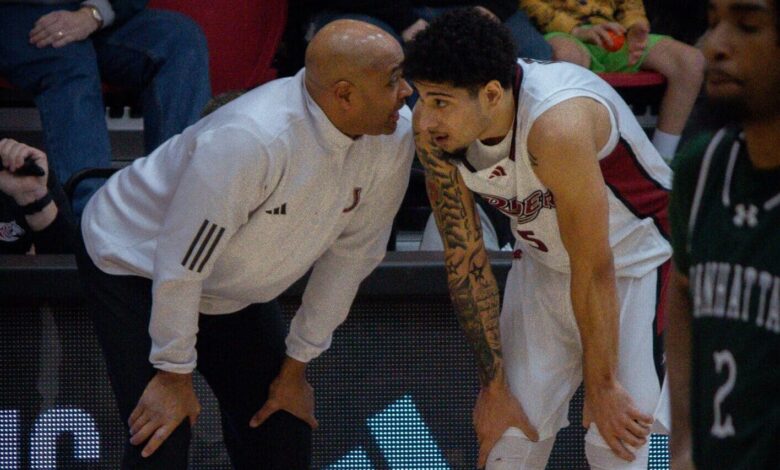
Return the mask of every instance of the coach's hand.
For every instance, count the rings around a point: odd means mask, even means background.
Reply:
[[[134,445],[138,445],[148,440],[142,452],[143,458],[152,455],[180,424],[185,418],[189,418],[190,425],[194,425],[201,410],[200,405],[194,391],[192,381],[192,374],[179,374],[159,370],[148,384],[128,421],[131,437],[130,442]]]
[[[280,410],[285,410],[305,422],[314,430],[319,426],[314,414],[314,393],[313,389],[306,379],[306,364],[286,356],[279,374],[270,386],[268,398],[264,405],[252,418],[249,423],[251,427],[256,428],[264,422],[274,413]]]
[[[477,467],[481,468],[485,467],[487,458],[491,450],[509,427],[519,428],[532,441],[537,442],[539,438],[536,430],[530,422],[518,400],[514,397],[505,381],[497,379],[489,385],[482,387],[477,399],[474,409],[473,416],[474,425],[479,445],[479,453]]]
[[[636,407],[631,397],[618,381],[613,381],[606,385],[598,387],[588,387],[586,383],[585,394],[585,407],[583,413],[583,426],[587,428],[591,423],[595,423],[599,432],[606,442],[617,456],[627,461],[633,461],[636,457],[626,446],[636,448],[645,444],[654,421],[653,417],[642,412]]]

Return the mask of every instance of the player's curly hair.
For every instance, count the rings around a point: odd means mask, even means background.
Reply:
[[[408,79],[450,84],[458,88],[467,88],[472,94],[476,94],[477,90],[492,80],[498,80],[504,88],[511,88],[513,83],[517,58],[517,48],[507,28],[475,9],[469,8],[450,11],[433,20],[427,28],[417,34],[406,46],[404,66],[404,74]]]

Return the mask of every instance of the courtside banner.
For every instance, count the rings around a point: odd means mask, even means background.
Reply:
[[[455,318],[446,289],[445,273],[440,253],[389,253],[387,259],[364,283],[347,321],[336,331],[331,349],[310,364],[309,377],[315,390],[320,428],[314,433],[313,469],[397,470],[473,469],[477,457],[476,438],[471,426],[471,411],[479,385],[472,355]],[[124,442],[128,437],[121,425],[103,360],[86,311],[73,258],[60,256],[0,257],[0,376],[0,468],[118,469]],[[203,410],[193,434],[190,458],[192,469],[226,469],[231,467],[222,441],[219,413],[215,400],[204,380],[196,374],[195,385]],[[586,469],[580,414],[583,399],[579,391],[572,403],[569,420],[574,424],[559,434],[548,469]],[[668,454],[665,439],[653,437],[649,469],[668,468]],[[280,301],[288,321],[298,307],[304,281],[300,281]],[[500,283],[505,279],[512,254],[495,254],[493,265]]]

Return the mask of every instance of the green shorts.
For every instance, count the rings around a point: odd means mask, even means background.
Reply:
[[[570,34],[562,32],[552,32],[543,36],[548,40],[553,37],[563,37],[576,43],[586,51],[590,55],[591,59],[590,70],[597,73],[608,72],[635,72],[639,70],[651,48],[655,46],[658,42],[664,39],[671,38],[671,36],[651,34],[648,37],[647,45],[643,53],[637,62],[631,66],[628,65],[628,54],[627,41],[619,51],[610,52],[597,45],[584,42]]]

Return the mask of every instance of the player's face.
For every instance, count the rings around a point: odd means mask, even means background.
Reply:
[[[481,99],[481,91],[476,96],[472,94],[466,88],[457,88],[451,85],[421,81],[413,82],[419,93],[420,97],[415,107],[415,113],[420,130],[429,132],[436,146],[448,153],[458,153],[462,151],[481,136],[489,126],[490,120]]]
[[[385,134],[391,134],[395,131],[399,117],[399,111],[403,106],[406,98],[411,95],[412,89],[408,82],[403,78],[401,64],[403,60],[403,53],[399,44],[395,43],[393,47],[377,61],[376,66],[363,77],[357,88],[358,99],[356,109],[357,114],[356,125],[359,129],[358,134],[374,135]]]
[[[705,81],[705,88],[710,101],[718,105],[718,109],[730,114],[733,119],[741,120],[762,119],[780,114],[780,49],[775,10],[777,0],[709,0],[709,26],[703,40],[703,51],[708,62]]]

